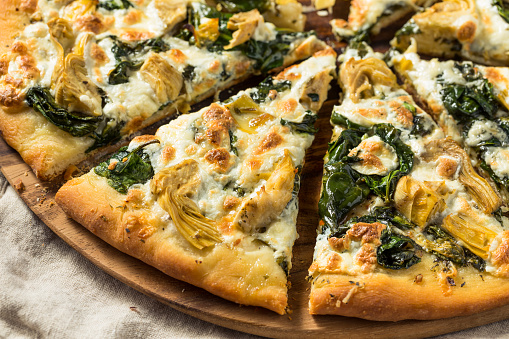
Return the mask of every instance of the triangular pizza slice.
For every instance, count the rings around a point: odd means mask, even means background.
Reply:
[[[215,103],[197,112],[184,115],[161,127],[155,135],[140,136],[88,173],[66,183],[57,193],[56,201],[71,217],[110,244],[174,277],[203,288],[222,297],[242,304],[262,306],[282,314],[287,306],[287,275],[291,268],[292,246],[297,237],[296,226],[300,170],[303,164],[305,152],[314,139],[316,114],[327,96],[330,81],[335,74],[336,53],[328,47],[302,63],[288,68],[276,76],[267,78],[258,87],[243,91],[223,102]]]

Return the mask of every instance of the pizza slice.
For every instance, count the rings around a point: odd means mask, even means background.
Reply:
[[[0,128],[4,138],[23,158],[40,178],[49,179],[89,156],[95,151],[130,135],[136,131],[178,111],[186,112],[190,105],[244,80],[252,74],[272,71],[309,56],[315,51],[323,49],[325,45],[312,34],[278,29],[274,24],[267,22],[256,8],[246,12],[229,13],[198,2],[171,2],[178,7],[169,9],[163,6],[168,1],[80,1],[41,1],[28,8],[20,6],[15,12],[10,1],[2,1],[5,18],[2,24],[8,35],[3,35],[0,62]],[[114,4],[131,4],[126,8],[110,8]],[[10,41],[12,33],[16,33],[14,40]]]
[[[287,306],[287,275],[291,268],[292,246],[297,237],[296,224],[298,209],[299,174],[303,164],[305,152],[314,139],[316,114],[326,98],[330,81],[335,74],[336,53],[329,48],[316,53],[313,57],[263,81],[258,87],[241,92],[222,103],[215,103],[197,112],[184,115],[161,127],[156,134],[139,136],[91,171],[66,183],[56,194],[56,202],[74,219],[114,247],[145,262],[174,277],[198,286],[222,297],[242,304],[261,306],[282,314]]]
[[[436,319],[470,314],[508,303],[509,251],[509,234],[506,221],[496,215],[503,202],[491,185],[474,170],[470,156],[459,143],[444,135],[442,130],[397,83],[396,77],[380,57],[364,46],[360,51],[349,51],[344,55],[339,77],[345,98],[340,106],[335,107],[332,116],[334,135],[325,159],[322,193],[319,203],[320,222],[313,263],[309,270],[311,283],[310,314],[335,314],[375,320],[395,321],[405,319]]]
[[[502,195],[507,205],[508,201],[509,157],[509,68],[503,67],[491,67],[478,65],[468,62],[429,60],[422,60],[415,51],[415,44],[403,54],[395,54],[392,59],[396,70],[405,81],[409,91],[413,92],[432,115],[445,132],[465,148],[474,158],[478,168],[482,171],[483,175],[491,179]]]
[[[348,20],[340,19],[335,19],[331,21],[332,30],[339,40],[350,40],[354,39],[360,41],[366,40],[370,34],[375,35],[379,34],[381,30],[410,14],[415,12],[421,8],[429,6],[437,0],[352,0],[350,6],[350,11],[348,16]]]
[[[459,57],[483,64],[499,66],[509,65],[508,43],[509,35],[509,3],[505,0],[445,0],[434,5],[423,12],[415,15],[397,34],[391,44],[400,50],[404,50],[411,44],[411,39],[415,39],[419,53],[437,57],[452,58]]]

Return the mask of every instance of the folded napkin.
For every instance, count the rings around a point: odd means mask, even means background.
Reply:
[[[30,211],[4,177],[0,174],[0,274],[0,338],[167,338],[256,338],[254,336],[231,330],[202,321],[173,309],[136,291],[100,270],[68,245],[56,235]],[[443,338],[509,337],[509,320],[444,336]]]

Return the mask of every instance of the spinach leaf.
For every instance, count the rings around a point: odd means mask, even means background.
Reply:
[[[255,61],[254,68],[261,71],[263,74],[275,68],[283,66],[284,59],[290,48],[291,44],[298,39],[305,38],[315,33],[313,31],[307,32],[286,32],[278,31],[276,35],[275,39],[270,41],[259,41],[251,39],[240,45],[234,48],[241,51],[246,56]]]
[[[413,166],[413,159],[414,155],[410,147],[403,143],[400,138],[400,131],[391,125],[389,124],[378,124],[373,127],[373,134],[378,136],[385,142],[394,148],[399,159],[399,168],[384,176],[372,175],[363,175],[366,183],[374,193],[381,197],[386,201],[391,200],[392,194],[394,191],[397,183],[400,178],[410,172]]]
[[[164,42],[161,38],[153,38],[133,44],[124,42],[113,36],[107,37],[113,40],[113,45],[111,50],[115,57],[116,63],[115,68],[108,74],[108,84],[115,85],[129,82],[129,73],[140,69],[144,61],[140,59],[142,56],[151,51],[158,53],[166,51],[170,49],[170,46]]]
[[[120,140],[121,136],[121,130],[125,124],[125,122],[117,122],[110,124],[113,119],[109,118],[105,119],[103,128],[95,131],[89,136],[96,140],[95,141],[94,144],[87,149],[86,152],[87,153],[93,150],[116,142]]]
[[[318,129],[314,127],[314,123],[315,123],[318,117],[316,114],[312,114],[309,110],[303,117],[301,122],[294,122],[283,119],[281,119],[281,125],[286,126],[290,126],[291,130],[296,132],[314,135],[318,130]]]
[[[84,136],[90,133],[96,129],[103,118],[102,116],[85,116],[75,112],[69,112],[64,108],[56,103],[48,88],[38,86],[34,86],[27,91],[26,98],[27,105],[43,115],[46,119],[59,128],[67,132],[76,137]]]
[[[429,124],[426,124],[426,119],[422,116],[414,115],[413,120],[413,126],[410,134],[424,136],[432,132],[433,129],[433,125],[426,126]]]
[[[496,6],[500,15],[505,21],[509,23],[509,4],[507,1],[503,0],[493,0],[493,5]]]
[[[499,108],[499,104],[497,99],[493,92],[493,85],[476,70],[472,63],[468,62],[459,63],[457,61],[454,66],[462,75],[469,84],[464,85],[453,83],[447,83],[441,76],[439,82],[444,84],[441,93],[444,105],[448,112],[460,123],[466,123],[478,118],[483,117],[493,119]]]
[[[130,186],[140,183],[144,183],[151,178],[154,174],[153,168],[151,164],[149,156],[143,152],[143,147],[147,146],[147,145],[159,142],[158,140],[153,140],[139,146],[131,152],[127,152],[127,146],[120,148],[119,151],[112,155],[109,160],[101,163],[93,170],[98,175],[107,178],[107,183],[113,188],[122,194],[126,194]],[[109,169],[111,160],[115,160],[117,161],[113,168]]]
[[[428,225],[422,232],[433,240],[430,245],[425,247],[426,250],[437,255],[440,259],[448,260],[463,266],[470,265],[479,270],[480,271],[484,271],[486,264],[484,260],[467,249],[459,245],[454,238],[439,226],[435,225]]]
[[[246,12],[254,9],[258,9],[260,13],[262,13],[269,9],[270,1],[266,0],[218,0],[218,2],[229,12],[235,13],[240,12]]]
[[[322,193],[319,203],[319,215],[327,227],[333,229],[337,228],[341,221],[345,218],[352,208],[364,201],[371,192],[380,196],[387,201],[391,198],[398,180],[412,169],[413,163],[413,153],[410,148],[401,141],[399,130],[388,124],[378,124],[369,129],[348,129],[343,131],[337,140],[329,144],[327,156],[328,160],[324,167],[324,176]],[[399,167],[385,176],[371,175],[365,175],[355,171],[350,164],[360,159],[348,156],[349,152],[361,142],[364,134],[371,135],[377,135],[385,142],[394,147],[399,159]]]
[[[382,267],[398,270],[396,269],[408,268],[415,264],[419,263],[421,259],[416,253],[419,247],[413,240],[408,237],[394,233],[390,227],[388,227],[381,233],[381,244],[377,249],[377,261]]]
[[[370,214],[358,217],[352,217],[347,223],[331,228],[331,232],[329,237],[340,237],[344,236],[349,229],[355,224],[360,222],[367,223],[372,223],[379,222],[389,226],[394,226],[400,229],[410,229],[416,226],[408,220],[393,207],[387,206],[379,206],[374,208]]]
[[[326,227],[336,231],[341,222],[353,208],[365,200],[370,193],[369,187],[361,180],[361,176],[347,164],[340,162],[333,166],[335,170],[331,170],[331,166],[326,170],[323,181],[323,188],[321,197],[319,201],[319,215]]]
[[[126,9],[130,7],[134,7],[130,1],[126,0],[99,0],[97,6],[99,8],[103,8],[107,10]]]
[[[341,125],[346,127],[349,129],[353,129],[361,131],[366,132],[370,129],[368,128],[353,122],[350,120],[346,118],[337,111],[334,110],[332,113],[331,120],[332,123],[337,125]]]
[[[251,98],[258,104],[265,102],[271,90],[274,90],[278,92],[282,92],[287,90],[291,88],[291,82],[287,80],[276,81],[270,76],[265,79],[257,86],[255,90],[250,93]]]
[[[441,93],[444,104],[447,110],[455,119],[461,123],[464,123],[483,116],[489,119],[493,119],[498,109],[498,102],[493,93],[492,84],[484,78],[478,86],[473,87],[455,84],[450,84],[443,87]]]

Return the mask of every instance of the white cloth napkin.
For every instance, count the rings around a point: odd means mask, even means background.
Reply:
[[[136,291],[100,270],[68,245],[56,235],[30,211],[14,190],[0,173],[0,338],[183,338],[256,338],[254,336],[228,329],[205,322],[175,310]],[[483,337],[498,338],[509,337],[509,320],[444,336],[442,338],[479,338]]]

